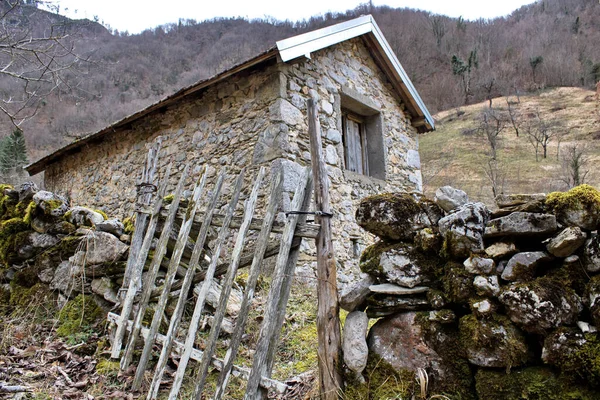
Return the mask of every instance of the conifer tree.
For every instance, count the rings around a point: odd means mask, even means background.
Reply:
[[[25,139],[23,132],[20,128],[16,128],[11,134],[0,141],[0,171],[5,175],[12,175],[14,172],[18,174],[22,172],[22,168],[28,163],[27,151]]]

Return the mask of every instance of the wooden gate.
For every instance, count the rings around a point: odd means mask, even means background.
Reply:
[[[232,374],[247,380],[245,400],[264,399],[268,390],[284,393],[286,385],[270,378],[302,238],[317,239],[319,305],[318,309],[320,390],[324,398],[335,398],[338,394],[335,385],[339,385],[339,328],[335,266],[331,248],[326,171],[322,160],[320,134],[314,102],[309,102],[309,124],[314,155],[313,173],[307,168],[303,170],[284,223],[275,223],[282,195],[282,175],[271,176],[271,186],[261,218],[256,218],[256,207],[266,171],[263,166],[251,180],[253,184],[243,207],[243,217],[234,215],[240,199],[247,170],[243,168],[231,184],[228,197],[221,194],[227,177],[225,167],[220,171],[213,186],[207,185],[208,171],[205,165],[186,200],[183,195],[190,168],[186,164],[169,205],[164,199],[172,167],[168,166],[159,184],[154,185],[160,140],[151,148],[139,188],[135,228],[123,286],[121,290],[122,305],[120,314],[110,313],[108,318],[115,328],[111,351],[111,358],[119,359],[122,372],[131,366],[139,337],[145,342],[136,367],[131,389],[140,391],[154,345],[161,345],[161,352],[153,371],[153,378],[147,393],[147,400],[157,398],[168,360],[175,353],[179,355],[178,366],[169,396],[170,400],[177,399],[190,358],[200,363],[195,383],[194,399],[201,399],[210,365],[221,371],[213,399],[222,399]],[[243,336],[263,260],[277,254],[272,281],[251,369],[235,366],[234,362]],[[224,360],[214,357],[218,339],[237,270],[249,265],[250,269],[237,318]],[[195,349],[194,344],[208,294],[214,278],[222,275],[222,288],[209,335],[203,350]],[[192,285],[196,296],[193,314],[187,322],[188,328],[184,343],[176,340],[184,315],[184,311]],[[315,197],[320,225],[305,223],[311,198],[313,174],[317,179]],[[159,331],[169,298],[178,298],[164,335]],[[147,327],[142,323],[151,299],[158,297],[152,320]],[[233,244],[229,263],[220,263],[220,256],[229,244]],[[163,284],[156,285],[161,266],[166,269]],[[217,214],[217,207],[227,199],[224,214]],[[166,256],[169,241],[175,242],[169,260]],[[211,228],[218,231],[208,247]],[[142,282],[144,266],[148,263],[149,267]],[[252,229],[255,233],[251,241],[247,235]],[[197,233],[195,240],[189,240],[192,232]],[[149,260],[151,246],[154,254]],[[237,236],[231,233],[237,227]],[[189,259],[184,260],[187,249]]]

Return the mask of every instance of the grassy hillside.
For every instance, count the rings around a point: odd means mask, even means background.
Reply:
[[[596,167],[600,159],[600,108],[594,92],[579,88],[556,88],[543,91],[534,95],[493,98],[493,108],[501,115],[508,119],[508,107],[507,100],[511,102],[511,108],[520,115],[520,134],[518,138],[509,120],[500,135],[497,156],[499,173],[505,177],[500,183],[500,189],[507,193],[524,193],[547,192],[565,188],[563,163],[570,147],[575,145],[584,150],[584,157],[588,161],[583,170],[588,172],[585,182],[600,188],[600,172]],[[490,146],[486,136],[479,130],[482,112],[489,107],[488,101],[442,112],[435,115],[437,130],[420,137],[420,150],[426,194],[432,195],[438,186],[451,185],[465,190],[471,198],[493,204],[492,185],[485,172],[490,158]],[[535,151],[525,130],[527,125],[537,123],[538,115],[550,128],[554,136],[549,143],[547,158],[536,161]]]

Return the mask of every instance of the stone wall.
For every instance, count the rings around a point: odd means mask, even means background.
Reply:
[[[360,383],[380,375],[383,368],[388,379],[388,398],[409,398],[422,390],[429,390],[429,395],[442,394],[463,399],[596,399],[600,385],[600,274],[600,244],[598,233],[600,225],[600,191],[583,184],[565,193],[526,195],[502,195],[496,198],[498,210],[492,212],[483,203],[470,203],[464,192],[448,187],[438,189],[434,202],[419,195],[396,193],[373,196],[363,200],[357,210],[357,220],[362,227],[379,237],[379,241],[362,254],[360,264],[365,278],[341,296],[341,305],[349,312],[344,329],[344,360],[349,373],[349,393],[372,394],[377,382]],[[428,374],[429,389],[410,384],[410,376]],[[408,379],[409,384],[397,388],[392,382]],[[369,318],[379,318],[376,322],[367,333]]]
[[[340,279],[343,284],[352,281],[358,272],[358,257],[362,249],[373,241],[373,236],[361,230],[355,222],[354,210],[359,198],[383,191],[421,190],[421,177],[416,132],[388,80],[375,63],[361,39],[353,39],[314,53],[311,58],[287,64],[278,63],[237,74],[197,95],[136,121],[132,125],[105,136],[103,142],[91,144],[78,153],[66,156],[48,168],[45,179],[47,189],[68,196],[75,203],[89,205],[124,218],[131,212],[135,199],[135,186],[147,153],[146,144],[162,139],[160,170],[164,171],[169,161],[174,161],[177,167],[170,178],[172,187],[185,162],[191,162],[196,176],[204,162],[209,165],[211,180],[222,166],[227,166],[231,175],[247,165],[253,173],[260,164],[284,171],[284,191],[289,194],[295,187],[301,168],[310,165],[309,142],[307,133],[306,104],[309,97],[318,98],[320,119],[330,179],[336,254],[340,265]],[[361,102],[378,111],[381,118],[382,157],[385,168],[385,181],[345,170],[342,137],[341,109],[346,98]],[[312,249],[307,242],[302,260],[308,268],[302,269],[312,278]],[[283,209],[287,210],[290,195],[284,195]]]

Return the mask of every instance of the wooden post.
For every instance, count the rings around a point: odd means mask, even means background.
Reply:
[[[148,215],[137,210],[135,220],[134,231],[129,251],[129,256],[126,267],[122,286],[123,290],[119,293],[120,300],[123,301],[125,297],[125,289],[129,288],[129,283],[132,277],[134,266],[143,243],[145,230],[148,219]],[[139,182],[138,190],[139,196],[137,200],[141,207],[149,206],[152,198],[151,186],[154,182],[158,163],[158,157],[163,137],[159,137],[154,144],[150,147],[145,167],[143,171],[142,176]],[[136,288],[139,291],[140,282]]]
[[[308,125],[314,185],[315,209],[323,215],[317,215],[315,219],[320,225],[320,232],[316,239],[317,263],[317,282],[318,305],[317,320],[318,343],[319,387],[321,399],[332,400],[337,400],[342,392],[343,383],[341,373],[341,341],[337,285],[336,266],[332,241],[331,222],[331,211],[329,201],[329,188],[327,171],[322,152],[322,145],[320,124],[318,118],[317,105],[315,99],[308,99]]]

